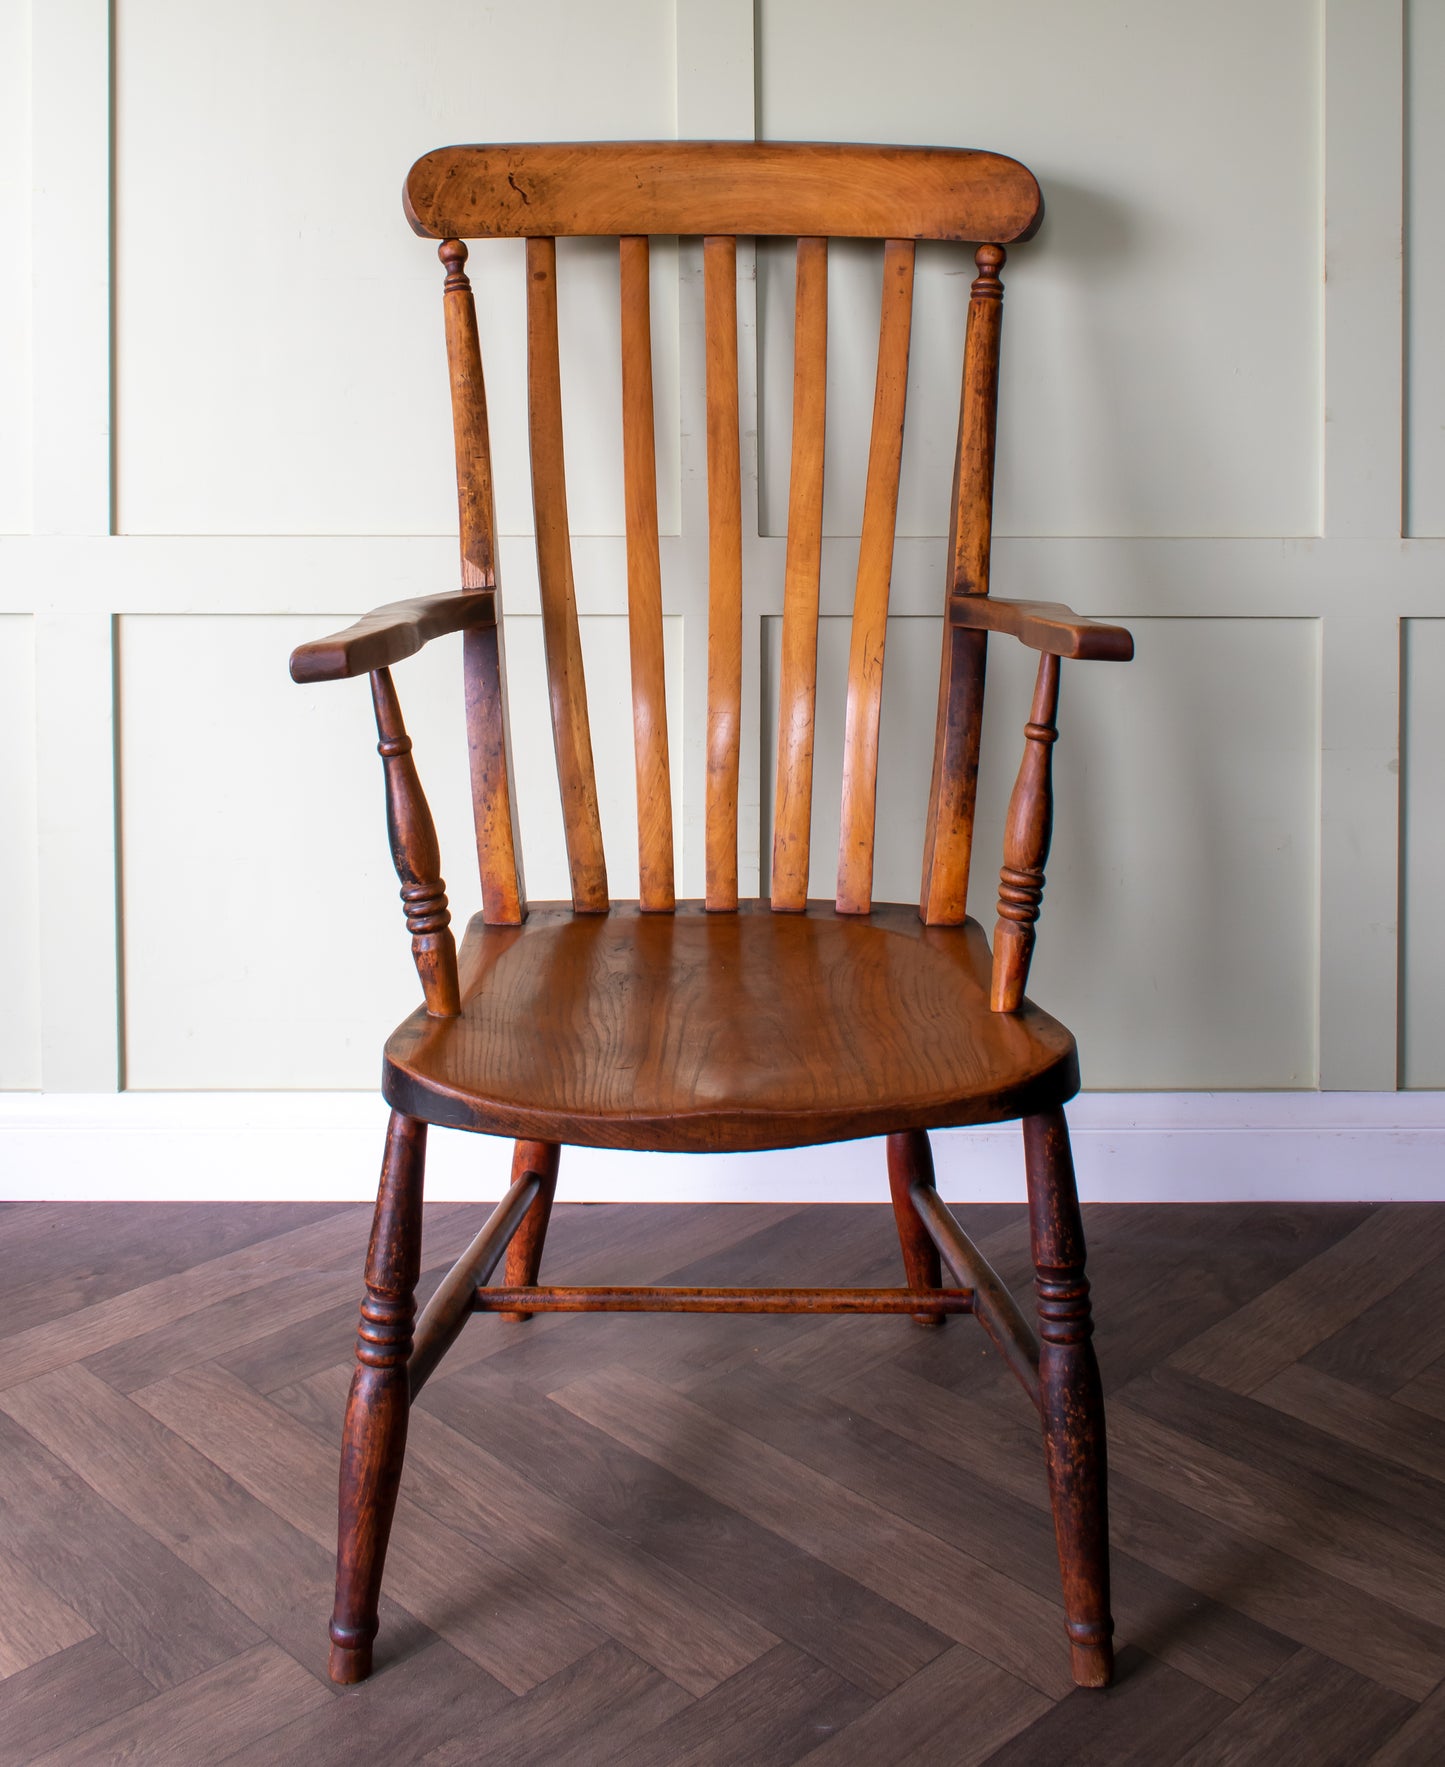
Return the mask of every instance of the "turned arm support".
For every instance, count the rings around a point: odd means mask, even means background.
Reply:
[[[486,588],[451,592],[394,603],[374,610],[343,631],[303,644],[292,653],[290,667],[293,681],[307,683],[348,678],[384,669],[416,653],[430,640],[453,632],[496,623],[494,589]]]
[[[456,951],[440,864],[439,846],[431,813],[412,757],[412,741],[406,732],[389,670],[382,668],[371,674],[379,753],[383,759],[389,836],[415,962],[429,1015],[452,1018],[461,1012]]]
[[[1061,659],[1054,653],[1041,654],[1029,721],[1025,727],[1025,750],[1011,798],[1006,821],[993,955],[991,1006],[995,1012],[1017,1012],[1022,1002],[1036,936],[1035,927],[1040,912],[1044,883],[1044,872],[1052,831],[1052,747],[1058,736],[1056,724]]]
[[[949,601],[950,625],[1013,635],[1030,648],[1059,657],[1077,660],[1130,661],[1133,655],[1133,639],[1128,629],[1080,615],[1061,603],[1009,599],[956,592]]]

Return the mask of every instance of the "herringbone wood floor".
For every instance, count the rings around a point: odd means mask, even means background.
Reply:
[[[336,1456],[368,1210],[330,1207],[13,1205],[0,1212],[0,1589],[0,1758],[7,1762],[486,1763],[1085,1763],[1434,1763],[1445,1751],[1445,1206],[1100,1207],[1086,1212],[1110,1421],[1119,1683],[1105,1696],[1070,1689],[1037,1433],[1028,1405],[971,1319],[929,1333],[898,1319],[558,1318],[473,1321],[418,1403],[388,1573],[375,1678],[343,1695],[325,1681]],[[901,1278],[887,1209],[559,1207],[546,1260],[552,1280],[894,1283]],[[978,1207],[963,1218],[1022,1298],[1030,1276],[1021,1210]],[[482,1207],[428,1209],[427,1289],[481,1223]]]

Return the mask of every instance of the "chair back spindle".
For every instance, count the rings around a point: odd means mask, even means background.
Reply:
[[[559,355],[555,238],[529,237],[526,242],[529,426],[535,528],[546,670],[574,910],[605,913],[609,905],[574,584],[565,481]]]
[[[946,617],[930,799],[926,822],[920,913],[926,924],[961,925],[966,914],[985,681],[987,633],[952,626]],[[989,583],[999,357],[1003,288],[999,274],[1006,257],[1003,247],[984,243],[975,254],[979,277],[971,284],[949,538],[945,605],[954,590],[987,596]]]
[[[623,451],[630,652],[639,847],[639,900],[644,911],[671,911],[675,905],[673,830],[665,687],[663,613],[658,525],[649,278],[649,239],[645,236],[623,236],[619,242],[621,309]]]
[[[742,691],[742,555],[737,308],[736,240],[731,235],[704,238],[704,276],[709,547],[709,601],[705,829],[705,907],[712,912],[736,909],[738,901],[738,808]]]
[[[916,248],[913,239],[890,239],[885,244],[878,363],[850,647],[845,724],[841,827],[836,906],[840,913],[867,914],[872,906],[877,764],[887,618],[894,546],[906,394]]]
[[[489,924],[519,924],[525,916],[525,897],[511,755],[503,623],[498,617],[492,625],[469,629],[464,638],[464,672],[471,786],[484,917]],[[499,587],[496,564],[494,499],[485,390],[474,301],[465,268],[468,252],[461,240],[444,240],[437,252],[447,271],[443,299],[455,445],[462,588]]]
[[[816,678],[823,509],[827,342],[827,238],[804,237],[797,241],[796,264],[792,445],[781,658],[771,897],[773,910],[799,912],[805,908],[808,890],[816,702]]]

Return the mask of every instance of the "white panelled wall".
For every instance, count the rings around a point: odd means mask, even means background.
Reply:
[[[1070,1111],[1085,1194],[1120,1198],[1445,1196],[1445,163],[1445,10],[1431,0],[1017,0],[612,0],[415,1],[255,0],[243,7],[147,0],[12,0],[0,17],[0,545],[0,827],[0,1196],[364,1196],[373,1184],[384,1112],[374,1092],[382,1039],[417,994],[391,873],[365,685],[292,686],[288,650],[373,605],[457,582],[439,265],[401,218],[400,180],[417,154],[448,141],[704,136],[876,140],[993,147],[1031,165],[1049,204],[1043,234],[1008,261],[994,587],[1063,601],[1134,628],[1137,662],[1064,669],[1055,839],[1032,991],[1078,1033],[1087,1092]],[[948,484],[970,254],[921,250],[880,769],[879,895],[915,896],[933,724]],[[613,889],[635,889],[614,251],[581,241],[560,250],[562,361],[578,590]],[[706,613],[700,250],[687,240],[653,254],[653,315],[670,725],[683,893],[701,893]],[[747,546],[744,885],[768,848],[791,393],[792,254],[769,243],[739,254]],[[500,243],[472,252],[493,420],[514,729],[530,895],[566,895],[529,526],[520,249]],[[833,253],[814,892],[831,896],[843,689],[879,300],[876,250]],[[566,1197],[882,1198],[881,1148],[854,1144],[810,1153],[690,1161],[572,1151],[562,1167]],[[397,670],[459,923],[476,907],[457,639]],[[1026,715],[1029,659],[994,642],[972,911],[991,928],[1002,817]],[[1019,1195],[1022,1155],[1014,1128],[938,1136],[941,1184],[954,1199]],[[495,1195],[509,1149],[437,1132],[429,1195]]]

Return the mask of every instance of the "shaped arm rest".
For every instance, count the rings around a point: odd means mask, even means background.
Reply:
[[[1027,646],[1044,653],[1077,660],[1130,661],[1133,655],[1133,638],[1126,628],[1078,615],[1064,604],[957,593],[949,601],[949,617],[951,625],[1011,634]]]
[[[343,631],[302,645],[291,654],[290,671],[294,682],[307,683],[348,678],[380,670],[416,653],[431,639],[471,627],[495,624],[495,593],[490,589],[454,591],[390,604],[374,610]]]

